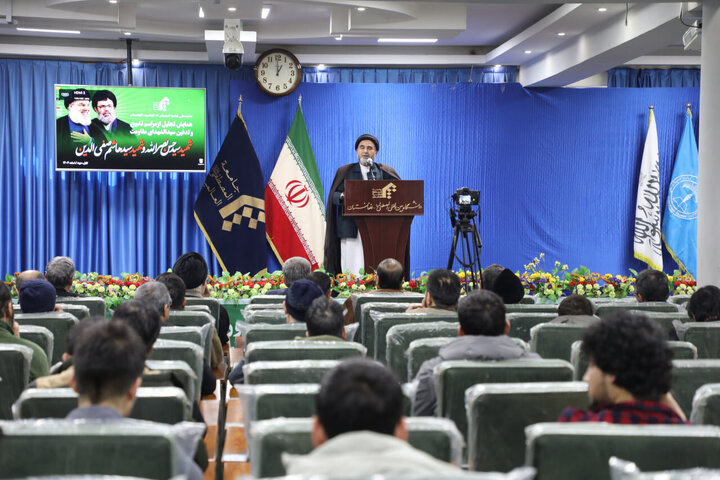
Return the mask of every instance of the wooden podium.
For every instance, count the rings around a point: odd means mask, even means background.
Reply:
[[[409,272],[409,265],[405,265],[405,254],[409,239],[411,223],[415,215],[424,215],[424,182],[420,180],[349,180],[345,181],[345,190],[344,215],[354,217],[361,236],[364,254],[365,271],[370,272],[369,266],[374,270],[381,261],[387,258],[394,258],[403,264],[405,272]]]

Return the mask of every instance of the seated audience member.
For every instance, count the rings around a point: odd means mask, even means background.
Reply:
[[[314,451],[307,455],[292,455],[285,453],[282,459],[288,475],[367,476],[377,474],[405,475],[418,474],[439,476],[460,474],[461,470],[453,465],[442,462],[414,448],[407,443],[408,432],[402,412],[403,396],[399,382],[387,368],[376,362],[360,358],[345,361],[325,375],[316,399],[316,411],[312,431],[312,441],[315,447]]]
[[[404,275],[403,265],[398,261],[392,258],[388,258],[383,260],[378,264],[375,282],[378,289],[368,292],[368,294],[385,292],[396,293],[403,293],[402,286]],[[345,324],[355,323],[354,312],[357,295],[353,293],[345,302],[343,306],[345,317]]]
[[[291,257],[285,261],[282,268],[283,278],[283,283],[285,284],[286,288],[270,290],[265,294],[269,295],[285,295],[289,287],[296,281],[303,279],[307,279],[311,271],[311,265],[309,261],[302,257]]]
[[[84,297],[84,296],[71,291],[72,285],[76,272],[74,263],[69,257],[63,256],[57,256],[50,260],[47,265],[45,271],[45,278],[56,288],[56,297]]]
[[[159,336],[161,325],[161,319],[157,312],[145,301],[141,299],[133,299],[122,303],[116,308],[111,319],[128,324],[139,335],[145,346],[147,357],[151,352],[153,347]]]
[[[692,295],[687,305],[688,316],[695,322],[707,322],[720,320],[720,289],[712,285],[708,285],[700,288]]]
[[[650,269],[647,269],[640,272],[636,278],[635,287],[635,297],[638,302],[666,302],[669,296],[669,289],[668,278],[664,272]]]
[[[157,281],[151,281],[143,284],[137,289],[134,298],[137,301],[144,302],[156,315],[160,315],[161,322],[158,322],[154,342],[160,330],[161,325],[173,325],[170,315],[170,307],[172,300],[167,288],[163,282]],[[213,338],[211,353],[210,366],[205,361],[203,364],[203,372],[201,386],[201,395],[209,395],[214,393],[216,385],[216,377],[211,368],[226,368],[223,359],[222,347],[218,338]],[[130,321],[145,322],[136,315],[130,315]],[[216,367],[212,366],[217,360]]]
[[[185,296],[186,292],[186,288],[183,280],[176,274],[167,272],[157,276],[155,280],[165,285],[171,298],[170,310],[180,311],[185,310],[186,302]]]
[[[406,312],[421,313],[445,313],[449,311],[457,311],[457,304],[460,296],[461,286],[460,278],[453,271],[442,269],[436,269],[429,274],[426,285],[426,292],[421,304],[417,305],[413,305],[408,308]]]
[[[583,336],[582,350],[590,362],[582,380],[588,383],[588,394],[591,404],[590,410],[567,408],[560,417],[559,422],[578,422],[582,421],[630,424],[681,424],[687,422],[681,409],[670,393],[672,377],[672,352],[665,339],[665,334],[657,324],[642,313],[622,311],[609,314],[600,321],[590,326]]]
[[[558,324],[579,325],[587,326],[598,321],[598,318],[594,316],[594,308],[592,302],[585,297],[577,294],[572,294],[561,301],[558,307],[558,317],[548,323]]]
[[[38,378],[29,384],[27,388],[63,388],[70,387],[70,381],[74,370],[72,358],[77,340],[84,330],[95,324],[107,321],[104,317],[98,316],[94,316],[85,318],[69,330],[66,339],[66,350],[62,356],[62,362],[53,366],[52,374]]]
[[[413,410],[413,416],[431,416],[435,414],[437,399],[433,377],[433,368],[445,360],[507,360],[531,358],[539,358],[538,354],[527,352],[507,335],[510,325],[506,318],[505,306],[501,298],[496,294],[487,290],[475,290],[460,300],[458,305],[459,337],[451,341],[440,349],[439,356],[423,363],[416,377],[418,383]]]
[[[329,275],[320,271],[316,271],[309,274],[308,279],[314,282],[318,285],[328,298],[332,298],[332,281]]]
[[[287,293],[283,304],[287,317],[287,323],[300,322],[305,322],[305,315],[313,300],[325,295],[318,285],[311,281],[306,279],[294,281],[292,286],[287,289]]]
[[[207,286],[208,268],[206,261],[199,253],[194,252],[190,252],[182,255],[178,258],[172,268],[172,272],[176,274],[183,280],[186,289],[185,293],[185,297],[191,297],[195,298],[204,297],[210,297],[210,292]],[[223,346],[229,343],[228,333],[230,326],[229,314],[223,305],[220,305],[217,333]]]
[[[62,308],[56,305],[56,294],[54,286],[45,279],[24,281],[19,288],[19,292],[18,299],[22,313],[44,313],[56,311],[61,312]]]
[[[15,321],[12,306],[11,292],[5,283],[0,282],[0,344],[13,344],[26,346],[32,349],[32,357],[30,365],[29,381],[34,381],[37,377],[47,376],[49,372],[49,364],[47,356],[40,346],[28,340],[20,338],[19,333],[19,325]]]
[[[46,279],[43,273],[37,270],[26,270],[19,273],[15,279],[15,283],[14,287],[16,295],[19,295],[19,290],[23,283],[30,280]]]
[[[79,339],[74,357],[74,374],[71,381],[72,387],[78,394],[78,407],[69,413],[66,418],[73,420],[80,419],[105,422],[136,422],[125,418],[130,414],[136,398],[137,391],[141,384],[145,361],[146,347],[135,331],[125,323],[113,320],[109,322],[98,323],[85,330]],[[180,455],[176,457],[182,474],[189,478],[199,480],[203,478],[203,474],[199,467],[191,460],[190,456],[178,451]],[[138,421],[138,425],[146,423]]]
[[[504,268],[491,283],[492,287],[489,289],[501,297],[503,301],[506,305],[511,304],[517,304],[523,299],[525,292],[522,282],[518,276],[509,269]]]
[[[491,291],[495,280],[505,268],[501,265],[497,264],[492,264],[483,269],[482,274],[482,279],[481,284],[482,288]]]
[[[331,341],[346,340],[346,335],[344,324],[344,319],[342,313],[342,309],[338,302],[325,296],[321,296],[313,300],[305,315],[305,321],[307,326],[306,337],[297,337],[296,340]]]

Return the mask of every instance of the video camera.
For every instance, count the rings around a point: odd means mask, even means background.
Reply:
[[[480,197],[480,191],[476,190],[471,190],[467,187],[462,187],[452,194],[452,198],[455,204],[461,207],[466,206],[478,206]]]

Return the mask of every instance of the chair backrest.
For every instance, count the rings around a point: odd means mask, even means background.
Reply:
[[[531,382],[524,383],[480,384],[466,390],[465,399],[468,422],[468,465],[470,470],[481,471],[507,471],[522,466],[524,461],[525,427],[535,423],[556,421],[566,406],[582,408],[588,405],[587,382]]]
[[[53,357],[54,339],[53,333],[47,328],[35,325],[22,325],[19,329],[20,338],[21,338],[31,341],[41,347],[49,360]]]
[[[587,326],[583,325],[561,324],[544,323],[532,327],[530,334],[530,344],[531,350],[537,353],[543,358],[555,358],[570,361],[571,357],[571,347],[572,343],[580,339]]]
[[[689,322],[680,324],[676,324],[676,330],[680,339],[691,343],[696,346],[697,350],[698,358],[716,359],[720,358],[720,320],[713,322]]]
[[[148,359],[157,360],[177,360],[186,362],[196,375],[195,391],[196,395],[200,395],[203,371],[203,350],[197,345],[190,342],[173,340],[158,339],[155,343]]]
[[[386,351],[387,347],[386,340],[387,333],[390,328],[396,325],[415,323],[432,323],[442,321],[444,322],[457,320],[457,312],[437,313],[386,312],[380,312],[372,311],[370,314],[370,322],[366,323],[365,336],[362,343],[368,348],[368,356],[385,363],[386,359]]]
[[[61,297],[60,302],[61,304],[78,305],[87,307],[91,316],[100,316],[105,317],[107,308],[104,299],[99,297]]]
[[[23,325],[35,325],[44,327],[50,330],[53,334],[54,345],[52,358],[48,357],[51,364],[56,363],[62,359],[62,354],[66,352],[67,336],[70,329],[79,322],[77,318],[66,312],[50,312],[46,313],[19,314],[14,317],[18,324]]]
[[[720,428],[712,426],[674,425],[622,425],[580,422],[576,423],[540,423],[526,427],[526,464],[537,469],[537,480],[562,479],[610,480],[608,461],[612,455],[635,462],[643,470],[659,470],[696,467],[720,468]]]
[[[530,342],[530,331],[532,327],[539,324],[548,322],[557,317],[557,313],[549,312],[519,312],[509,313],[506,316],[510,324],[509,336],[522,339],[526,342]]]
[[[688,316],[687,312],[683,310],[684,311],[670,312],[640,311],[641,312],[660,325],[664,332],[669,335],[669,333],[675,329],[673,323],[673,322],[678,321],[681,323],[690,322],[691,320]]]
[[[199,393],[197,386],[197,375],[185,361],[175,360],[147,360],[145,373],[143,371],[142,385],[148,387],[153,387],[174,386],[182,389],[190,401],[193,401]]]
[[[250,458],[251,474],[256,478],[276,477],[286,474],[280,458],[284,452],[295,454],[307,454],[313,450],[311,438],[312,418],[292,419],[280,418],[256,422],[251,429]],[[459,461],[462,447],[462,438],[452,423],[444,419],[425,417],[405,418],[408,431],[408,441],[412,446],[446,462]]]
[[[693,398],[697,390],[705,384],[720,383],[720,359],[698,359],[696,360],[673,360],[673,380],[672,393],[682,410],[688,414],[692,411],[692,406]]]
[[[266,341],[293,340],[297,337],[304,337],[306,333],[306,323],[297,322],[295,323],[272,325],[263,324],[239,325],[240,332],[243,338],[246,349],[251,343],[258,341]]]
[[[87,305],[79,304],[67,303],[57,302],[55,306],[61,306],[62,310],[73,315],[80,320],[81,320],[90,316],[90,310]]]
[[[598,306],[595,314],[598,316],[602,316],[609,313],[617,311],[635,310],[661,312],[677,312],[683,310],[682,307],[676,304],[667,302],[618,302],[616,303],[607,303]]]
[[[286,384],[309,383],[320,383],[326,372],[337,366],[340,362],[336,360],[296,360],[283,362],[269,361],[260,361],[245,365],[243,368],[245,384],[249,385],[260,384]]]
[[[11,407],[26,386],[29,380],[30,365],[33,353],[33,350],[27,346],[15,344],[0,344],[0,419],[12,419],[12,414]]]
[[[668,302],[680,305],[685,305],[689,302],[691,295],[672,295],[668,298]]]
[[[558,304],[534,304],[519,303],[517,304],[506,304],[506,311],[508,314],[513,313],[553,313],[556,317],[557,315]]]
[[[258,361],[317,360],[335,360],[366,355],[366,348],[358,343],[348,342],[338,339],[338,341],[289,340],[283,341],[274,341],[254,342],[245,349],[246,365]]]
[[[455,322],[434,322],[432,323],[417,323],[397,325],[391,327],[386,334],[386,363],[395,373],[402,382],[412,379],[408,377],[408,349],[412,341],[423,338],[450,337],[457,336],[459,323]]]
[[[407,302],[391,302],[379,301],[380,302],[371,301],[361,303],[360,308],[360,316],[355,316],[355,323],[359,323],[359,334],[358,338],[362,338],[362,332],[368,322],[371,322],[370,317],[370,311],[385,312],[405,312],[409,306]]]
[[[372,292],[355,294],[354,301],[354,317],[356,321],[361,318],[361,308],[363,304],[371,302],[378,303],[388,302],[391,303],[420,303],[424,297],[424,294],[422,294],[411,292],[384,292],[370,291]]]
[[[191,309],[188,307],[200,306],[204,306],[208,307],[210,313],[215,320],[214,324],[219,330],[219,325],[220,309],[221,305],[219,300],[215,298],[207,297],[191,297],[185,296],[186,304],[186,309]]]
[[[693,424],[712,425],[720,426],[720,383],[714,383],[704,385],[697,390],[693,399],[692,412],[689,418]]]
[[[287,385],[279,384],[239,385],[235,387],[242,405],[243,419],[248,422],[284,417],[293,418],[308,418],[315,414],[315,398],[321,386],[317,383],[310,384],[293,384]]]
[[[556,382],[563,381],[573,381],[573,368],[567,361],[552,359],[526,359],[524,360],[488,361],[473,361],[463,360],[443,362],[436,366],[433,373],[437,390],[438,410],[441,417],[449,418],[454,421],[463,435],[467,433],[467,418],[464,399],[466,390],[471,386],[482,383]]]
[[[162,326],[160,330],[159,339],[172,340],[187,341],[199,346],[203,349],[203,357],[205,361],[209,363],[211,358],[211,348],[212,344],[211,329],[211,325],[203,325],[202,327],[184,326]]]
[[[76,422],[65,420],[45,420],[39,421],[0,422],[0,475],[6,478],[28,477],[70,474],[76,475],[107,474],[159,479],[171,478],[180,473],[176,464],[177,441],[173,433],[175,427],[163,424],[145,423],[141,426],[136,422]],[[201,426],[191,426],[196,431]]]
[[[215,325],[215,320],[213,316],[204,311],[182,310],[170,310],[170,320],[174,326],[200,326],[207,324]]]
[[[191,404],[182,389],[175,387],[140,387],[137,392],[136,401],[130,414],[132,418],[170,424],[192,420]],[[40,389],[35,388],[24,390],[13,406],[13,416],[16,420],[27,419],[52,418],[63,418],[78,405],[78,395],[72,388]]]
[[[282,324],[287,323],[287,313],[282,309],[264,309],[244,310],[244,317],[247,324]]]
[[[258,295],[250,298],[248,305],[265,304],[282,304],[285,299],[285,295]]]

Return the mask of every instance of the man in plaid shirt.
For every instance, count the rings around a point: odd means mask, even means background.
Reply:
[[[570,408],[565,409],[558,421],[563,422],[602,422],[622,424],[684,424],[689,423],[676,401],[669,392],[671,387],[672,353],[666,342],[664,333],[658,325],[642,313],[618,312],[604,317],[601,321],[589,327],[583,338],[582,350],[590,362],[583,379],[588,385],[588,394],[592,404],[589,410]]]

